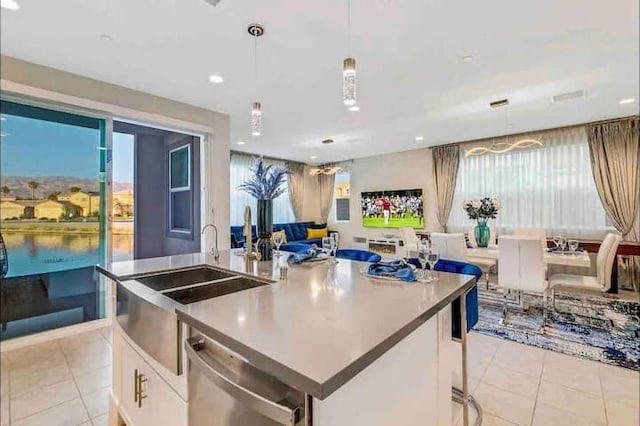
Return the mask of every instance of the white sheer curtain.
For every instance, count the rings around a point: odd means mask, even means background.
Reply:
[[[449,225],[459,230],[474,226],[475,222],[468,218],[462,208],[463,201],[472,198],[490,197],[500,199],[502,206],[495,221],[498,232],[512,232],[515,227],[545,228],[548,235],[561,232],[569,236],[588,238],[599,238],[612,227],[607,224],[607,217],[600,201],[590,168],[589,152],[585,126],[541,132],[535,135],[542,136],[544,145],[540,147],[511,151],[503,154],[488,154],[473,156],[464,156],[467,146],[462,146],[459,172]]]
[[[246,205],[250,205],[252,212],[252,218],[254,225],[256,222],[256,200],[247,193],[237,188],[246,181],[251,174],[250,168],[254,165],[256,157],[250,155],[235,153],[231,153],[230,170],[230,221],[231,225],[242,225],[244,220],[244,210]],[[288,189],[283,194],[274,200],[273,205],[273,217],[274,223],[280,223],[295,222],[295,217],[292,210]],[[269,159],[264,159],[265,163],[272,164],[282,167],[286,166],[285,161]],[[288,183],[285,179],[285,188],[288,188]]]

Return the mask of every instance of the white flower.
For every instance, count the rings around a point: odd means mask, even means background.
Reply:
[[[493,199],[492,201],[495,208],[497,210],[501,208],[501,204],[499,199]]]
[[[481,207],[481,201],[477,199],[475,199],[471,201],[471,203],[472,207],[477,209]]]

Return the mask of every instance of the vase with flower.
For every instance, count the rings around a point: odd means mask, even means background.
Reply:
[[[468,200],[463,203],[463,208],[466,212],[469,218],[478,221],[474,231],[476,242],[478,247],[488,247],[490,236],[490,229],[488,223],[488,219],[495,219],[501,206],[500,201],[494,198],[484,197],[485,198]]]
[[[262,158],[257,158],[255,164],[250,170],[252,174],[249,179],[237,188],[248,193],[257,200],[257,219],[256,223],[258,238],[256,245],[261,260],[272,260],[272,254],[271,237],[273,230],[273,200],[282,195],[286,189],[284,183],[289,173],[288,169],[269,164],[265,164]]]

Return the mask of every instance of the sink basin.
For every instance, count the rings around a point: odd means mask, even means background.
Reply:
[[[189,269],[143,276],[135,279],[153,290],[160,291],[190,285],[234,277],[236,275],[206,266],[202,266]]]
[[[241,291],[269,284],[269,283],[244,277],[238,277],[226,280],[183,289],[165,292],[162,294],[180,303],[186,305],[192,303]]]

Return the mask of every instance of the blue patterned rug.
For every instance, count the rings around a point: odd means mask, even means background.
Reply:
[[[523,295],[524,309],[517,306],[509,306],[507,323],[500,326],[499,321],[502,316],[502,305],[495,300],[495,291],[480,290],[479,322],[473,329],[480,333],[542,348],[565,354],[584,358],[634,370],[640,371],[640,304],[637,302],[594,296],[567,294],[557,294],[556,299],[557,312],[549,311],[549,323],[543,335],[540,329],[542,321],[541,296]]]

